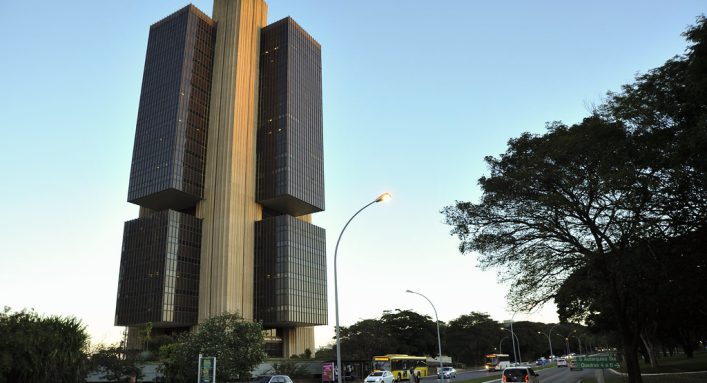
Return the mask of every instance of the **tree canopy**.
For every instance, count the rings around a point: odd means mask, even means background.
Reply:
[[[0,382],[67,382],[82,381],[86,376],[88,336],[81,321],[73,317],[48,316],[44,317],[32,311],[11,312],[9,307],[5,307],[4,311],[0,313]]]
[[[362,320],[348,327],[341,327],[342,358],[352,360],[371,360],[374,355],[401,354],[436,356],[438,352],[435,323],[427,316],[423,316],[407,310],[396,310],[392,312],[386,312],[379,318]],[[440,323],[442,354],[451,356],[455,363],[460,363],[469,366],[479,366],[483,364],[486,354],[502,351],[515,357],[516,352],[512,350],[509,330],[485,313],[472,312],[451,320],[448,324]],[[549,355],[550,351],[545,340],[538,332],[546,332],[548,325],[534,322],[522,321],[514,323],[514,330],[521,352],[517,359],[527,361]],[[570,333],[574,331],[592,337],[583,326],[569,324],[558,324],[554,333],[550,334],[554,342],[553,349],[560,354],[563,348],[562,339],[557,333]],[[325,359],[332,359],[334,353],[329,353]]]
[[[384,313],[380,319],[368,319],[360,321],[348,327],[342,327],[340,332],[342,348],[342,357],[347,359],[370,360],[373,356],[393,353],[415,355],[434,355],[438,354],[436,323],[428,316],[424,316],[409,310],[398,310]]]
[[[651,324],[663,319],[655,308],[663,294],[671,279],[704,276],[704,249],[690,238],[703,231],[707,222],[707,47],[707,20],[699,16],[697,24],[684,33],[690,44],[685,54],[668,60],[664,65],[640,76],[617,93],[609,93],[607,101],[590,116],[575,124],[550,123],[545,134],[525,134],[509,140],[506,152],[497,157],[489,156],[485,158],[491,173],[478,180],[483,193],[479,203],[458,201],[442,210],[447,223],[452,226],[452,234],[459,236],[461,253],[477,252],[481,268],[502,267],[504,279],[511,287],[509,298],[512,306],[520,310],[527,310],[559,296],[560,310],[569,317],[587,319],[591,312],[600,313],[611,322],[621,336],[630,382],[641,382],[636,351]],[[688,288],[704,308],[707,292]],[[678,263],[686,266],[692,261],[698,266],[681,269],[668,266],[679,257]],[[679,253],[669,250],[681,243]]]
[[[265,359],[264,342],[261,323],[246,321],[238,314],[222,314],[208,319],[200,324],[197,331],[182,334],[177,338],[177,342],[163,346],[160,351],[164,365],[163,372],[167,380],[173,382],[191,382],[196,380],[198,358],[199,354],[217,358],[218,374],[219,380],[232,381],[243,378],[250,378],[250,374],[254,367]]]

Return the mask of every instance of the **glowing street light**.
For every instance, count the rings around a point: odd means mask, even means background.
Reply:
[[[375,200],[367,204],[358,210],[347,222],[344,226],[338,238],[335,249],[334,264],[334,274],[335,296],[335,307],[336,329],[336,352],[337,360],[336,371],[338,378],[338,383],[342,383],[341,366],[340,336],[339,316],[338,293],[337,268],[337,263],[338,249],[340,241],[344,232],[352,220],[362,211],[371,205],[375,203],[386,201],[390,199],[391,197],[390,193],[386,192],[377,197]]]

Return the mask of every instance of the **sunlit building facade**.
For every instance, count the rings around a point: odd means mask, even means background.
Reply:
[[[212,18],[190,5],[159,21],[150,27],[131,169],[128,201],[140,206],[139,218],[125,222],[116,308],[115,325],[129,327],[129,342],[135,339],[138,329],[150,323],[154,333],[169,334],[189,330],[208,318],[227,312],[236,312],[249,320],[261,321],[266,330],[267,350],[273,356],[288,356],[314,349],[313,326],[327,324],[325,230],[311,223],[311,214],[324,210],[323,149],[321,85],[321,57],[319,44],[289,17],[266,26],[267,6],[263,0],[215,0]]]

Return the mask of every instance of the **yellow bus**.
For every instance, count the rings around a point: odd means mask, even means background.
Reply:
[[[374,356],[373,358],[372,367],[373,371],[381,371],[385,370],[391,372],[397,381],[406,380],[410,380],[410,369],[414,368],[415,373],[419,378],[428,376],[427,357],[405,355],[403,354],[389,354],[382,356]]]

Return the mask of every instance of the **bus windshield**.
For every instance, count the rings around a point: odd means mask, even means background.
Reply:
[[[387,371],[391,371],[391,365],[390,361],[373,361],[372,365],[373,369],[373,371],[381,371],[385,370]]]
[[[503,354],[492,354],[490,355],[486,355],[486,364],[495,365],[496,365],[500,362],[508,361],[510,360],[509,355]]]

